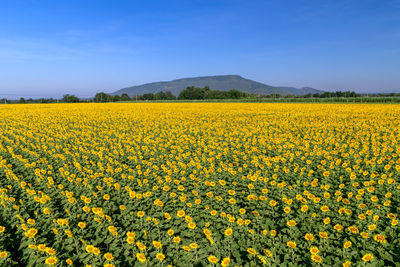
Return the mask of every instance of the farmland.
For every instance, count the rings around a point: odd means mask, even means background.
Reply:
[[[93,104],[0,105],[0,266],[52,266],[146,266],[188,266],[195,264],[206,266],[283,266],[287,264],[324,266],[393,265],[400,260],[400,231],[398,220],[400,213],[400,106],[380,104],[297,104],[247,103],[111,103]]]

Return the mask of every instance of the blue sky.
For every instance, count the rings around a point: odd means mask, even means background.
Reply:
[[[400,91],[400,0],[293,0],[250,1],[234,0],[129,1],[73,0],[58,1],[30,0],[2,0],[0,4],[0,95],[12,98],[23,96],[42,97],[59,97],[66,93],[72,93],[82,97],[91,96],[100,91],[110,92],[129,86],[150,82],[197,76],[229,74],[238,74],[250,79],[277,86],[312,87],[325,90],[354,90],[360,92]]]

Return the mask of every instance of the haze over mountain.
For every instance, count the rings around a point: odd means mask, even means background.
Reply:
[[[209,86],[211,90],[218,90],[227,91],[234,89],[251,94],[260,94],[264,95],[275,94],[288,95],[286,94],[303,95],[310,93],[323,93],[323,91],[318,90],[308,87],[304,87],[299,89],[292,87],[277,87],[258,82],[248,79],[246,79],[238,75],[219,75],[217,76],[209,76],[185,78],[169,81],[156,82],[124,88],[112,93],[112,95],[120,95],[125,93],[130,96],[141,95],[148,93],[152,93],[154,94],[161,91],[169,91],[176,96],[178,96],[180,92],[189,86],[202,87]]]

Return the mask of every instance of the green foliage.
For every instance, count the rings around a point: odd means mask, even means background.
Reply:
[[[146,93],[148,94],[144,94],[142,97],[143,100],[154,100],[155,97],[154,94],[150,93]]]
[[[103,102],[111,102],[113,101],[113,97],[110,95],[103,92],[99,93],[97,93],[94,98],[94,102],[98,102],[96,103]]]
[[[244,98],[248,96],[248,94],[241,92],[237,90],[224,91],[216,90],[212,90],[207,86],[203,88],[196,87],[192,86],[191,86],[189,87],[188,87],[179,94],[178,99],[237,99]]]
[[[168,91],[166,92],[160,91],[155,94],[155,99],[158,100],[173,100],[177,98],[170,92],[172,91]]]
[[[128,101],[132,99],[125,93],[121,95],[121,101]]]
[[[118,95],[114,95],[113,98],[113,102],[117,102],[121,100],[121,97]]]
[[[312,95],[313,97],[322,98],[339,97],[361,97],[361,95],[356,93],[353,91],[347,91],[343,92],[341,91],[338,91],[334,92],[325,92],[321,94],[319,94],[317,93]]]
[[[65,94],[62,99],[62,102],[69,103],[76,103],[80,102],[79,98],[74,95]],[[46,100],[47,99],[42,98],[41,101],[41,103],[47,103]]]

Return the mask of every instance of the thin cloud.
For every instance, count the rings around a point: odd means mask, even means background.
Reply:
[[[104,41],[100,43],[96,41],[91,42],[87,41],[83,43],[76,44],[72,44],[50,41],[46,39],[23,37],[25,38],[0,39],[0,59],[3,63],[8,62],[16,63],[26,61],[57,61],[79,59],[87,57],[100,56],[104,54],[119,54],[134,55],[138,53],[138,51],[128,46],[110,41]]]

